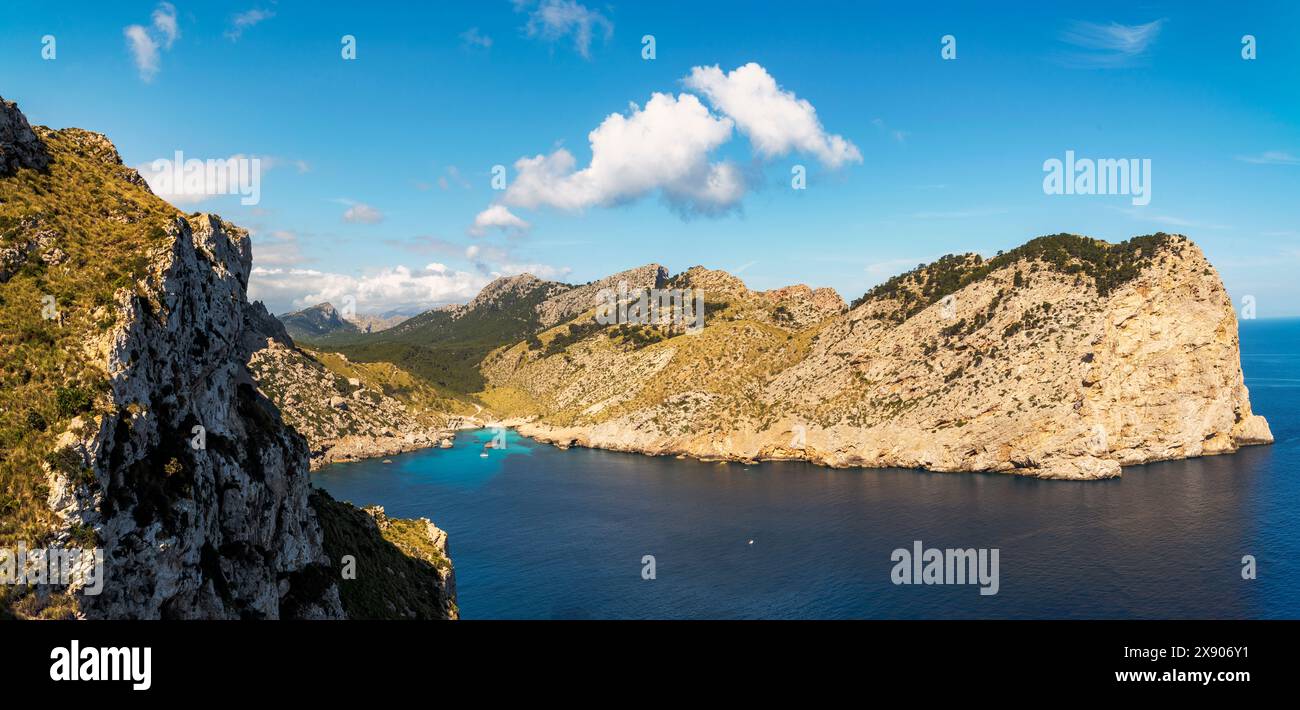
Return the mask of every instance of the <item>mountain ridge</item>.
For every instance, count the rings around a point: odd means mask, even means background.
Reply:
[[[1113,244],[1078,234],[1047,234],[989,258],[975,254],[949,255],[891,278],[846,305],[834,290],[800,284],[764,291],[751,290],[735,275],[697,265],[675,275],[654,263],[579,286],[546,282],[529,275],[498,279],[467,304],[415,316],[403,333],[407,346],[436,358],[453,354],[420,341],[466,341],[464,329],[507,312],[514,325],[479,334],[475,348],[454,352],[467,372],[459,389],[528,435],[552,443],[727,460],[804,459],[831,466],[892,466],[947,471],[991,471],[1047,478],[1105,478],[1119,475],[1124,465],[1234,451],[1241,446],[1272,441],[1266,420],[1252,413],[1241,373],[1235,314],[1218,274],[1186,236],[1155,232]],[[706,307],[703,334],[691,335],[679,327],[638,322],[601,325],[596,306],[623,282],[633,303],[645,288],[699,292]],[[1146,378],[1161,382],[1161,387],[1130,385]],[[1195,417],[1178,409],[1199,402]],[[1175,307],[1195,316],[1180,321]]]
[[[781,322],[760,294],[708,269],[679,275],[680,285],[706,284],[722,295],[701,335],[630,344],[618,330],[584,327],[558,351],[522,343],[496,350],[483,365],[489,385],[483,401],[516,420],[521,433],[554,443],[723,460],[804,459],[831,466],[889,466],[946,471],[991,471],[1049,478],[1101,478],[1117,476],[1124,465],[1234,451],[1241,445],[1272,442],[1266,421],[1251,412],[1240,369],[1235,314],[1217,275],[1192,242],[1182,236],[1157,233],[1114,244],[1069,234],[1042,236],[998,257],[949,256],[891,279],[868,292],[845,311],[796,324]],[[1165,388],[1133,386],[1138,381],[1159,380]],[[545,344],[564,334],[542,333],[537,340]]]

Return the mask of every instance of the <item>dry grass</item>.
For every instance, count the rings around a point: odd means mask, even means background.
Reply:
[[[46,174],[24,168],[0,181],[0,249],[22,248],[43,234],[66,256],[57,264],[46,264],[39,249],[33,250],[8,281],[0,285],[0,547],[12,547],[19,539],[36,546],[49,538],[54,521],[44,501],[48,493],[42,468],[56,439],[78,415],[88,426],[109,407],[103,360],[89,348],[116,324],[112,306],[119,291],[136,288],[153,256],[170,245],[167,228],[180,213],[128,179],[132,171],[105,158],[114,157],[96,135],[74,129],[54,132],[38,128],[54,161]],[[47,319],[42,312],[46,295],[53,298],[62,319]]]

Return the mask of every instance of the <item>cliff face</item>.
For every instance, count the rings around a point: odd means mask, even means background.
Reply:
[[[583,335],[560,350],[521,343],[494,352],[482,365],[489,386],[486,398],[503,413],[524,417],[520,432],[551,443],[729,460],[804,459],[831,466],[902,467],[946,471],[991,471],[1050,478],[1101,478],[1120,475],[1122,465],[1235,451],[1239,446],[1273,441],[1264,419],[1252,414],[1239,363],[1236,316],[1219,278],[1196,246],[1182,236],[1156,235],[1116,246],[1064,234],[1034,242],[995,260],[955,256],[891,281],[843,312],[838,300],[802,287],[757,294],[723,273],[694,268],[673,281],[704,290],[707,307],[704,332],[645,342],[617,330],[579,326],[590,314],[540,335],[541,346],[577,332]]]
[[[24,115],[18,110],[16,104],[0,99],[0,176],[11,175],[21,168],[43,170],[49,165],[49,156],[44,146],[38,139]]]
[[[209,214],[182,215],[152,194],[104,136],[77,129],[20,129],[28,124],[13,104],[0,101],[0,155],[17,166],[0,178],[0,250],[6,265],[0,289],[0,440],[0,545],[103,548],[105,579],[99,596],[50,586],[0,588],[0,611],[26,616],[74,616],[94,618],[342,618],[352,613],[339,588],[352,583],[338,574],[342,555],[403,555],[376,527],[327,551],[319,513],[312,506],[307,444],[260,391],[246,364],[276,324],[261,306],[245,299],[252,253],[248,233]],[[424,576],[431,586],[403,585],[406,606],[455,609],[443,539],[447,578]],[[356,511],[347,504],[334,503],[334,511]]]
[[[87,616],[102,618],[279,618],[282,614],[323,619],[343,616],[336,586],[321,544],[321,531],[309,507],[305,441],[282,423],[274,407],[258,393],[244,366],[245,293],[251,258],[247,234],[208,214],[173,222],[170,248],[151,255],[149,274],[138,294],[122,294],[115,305],[120,325],[94,346],[105,354],[111,402],[116,413],[68,432],[58,443],[58,450],[75,452],[79,464],[94,473],[74,479],[61,470],[49,471],[50,505],[66,523],[94,528],[110,556],[103,594],[83,597],[82,610]]]

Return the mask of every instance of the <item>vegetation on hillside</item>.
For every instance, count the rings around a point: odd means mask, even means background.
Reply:
[[[37,128],[53,160],[47,172],[20,168],[14,176],[0,178],[0,247],[15,270],[0,287],[0,349],[5,367],[0,368],[0,547],[11,547],[18,540],[39,544],[51,532],[53,519],[44,501],[48,493],[40,465],[51,457],[54,441],[74,417],[84,415],[87,424],[106,407],[107,382],[102,363],[94,361],[85,345],[115,326],[114,297],[120,289],[133,289],[145,276],[150,255],[170,245],[168,230],[179,212],[132,182],[134,171],[114,162],[115,154],[101,136],[73,128],[56,132]]]
[[[349,619],[443,619],[456,609],[454,602],[446,598],[442,575],[451,572],[451,563],[432,543],[427,534],[425,521],[388,518],[376,509],[366,512],[334,499],[325,491],[315,490],[310,499],[324,534],[324,549],[331,562],[341,570],[345,556],[350,556],[355,562],[355,578],[338,578],[340,596],[345,613]]]
[[[902,322],[943,298],[1001,269],[1023,262],[1044,264],[1058,273],[1083,276],[1102,298],[1134,278],[1146,267],[1157,252],[1172,241],[1172,236],[1163,232],[1138,237],[1116,244],[1072,234],[1060,234],[1038,237],[1019,247],[986,260],[975,254],[947,255],[933,263],[896,276],[873,288],[852,303],[851,309],[873,300],[893,300],[898,304],[889,317],[896,322]],[[1023,277],[1017,272],[1017,281]]]
[[[485,356],[495,348],[523,340],[541,329],[536,307],[551,294],[550,286],[540,286],[521,294],[507,291],[492,303],[463,311],[432,310],[410,319],[393,328],[373,334],[339,334],[312,341],[311,345],[317,349],[342,353],[352,360],[360,362],[389,362],[453,393],[466,394],[482,391],[484,382],[478,367]]]
[[[414,413],[472,414],[476,410],[463,396],[412,374],[389,362],[354,362],[337,353],[307,350],[308,354],[340,379],[358,379],[361,385],[372,388],[404,404]]]

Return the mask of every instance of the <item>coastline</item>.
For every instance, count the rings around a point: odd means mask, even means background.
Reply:
[[[451,448],[454,444],[457,432],[485,427],[467,424],[450,429],[439,429],[426,432],[409,432],[399,435],[377,436],[346,436],[330,442],[319,451],[312,450],[310,460],[310,470],[314,472],[329,464],[353,462],[386,457],[431,448]]]
[[[694,447],[673,441],[626,443],[632,439],[614,441],[610,435],[610,427],[560,427],[521,421],[507,424],[521,436],[562,449],[578,446],[587,448],[655,456],[689,458],[704,462],[723,462],[755,465],[763,462],[802,461],[831,469],[873,469],[894,468],[939,473],[988,473],[1012,475],[1048,480],[1101,480],[1120,477],[1124,467],[1167,461],[1182,460],[1235,453],[1245,446],[1273,444],[1273,439],[1265,423],[1263,431],[1232,442],[1231,448],[1207,449],[1188,456],[1153,456],[1123,462],[1089,455],[1045,462],[1027,461],[1031,466],[990,466],[972,465],[975,460],[970,458],[945,457],[932,451],[909,455],[900,453],[899,447],[869,451],[849,449],[843,442],[833,447],[811,445],[815,434],[809,430],[806,443],[801,450],[779,443],[790,438],[790,432],[765,432],[742,437],[734,433],[725,437],[722,442],[713,441]]]

